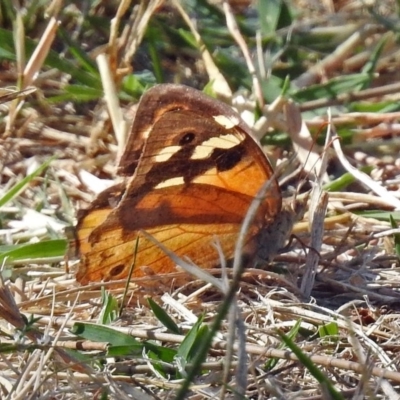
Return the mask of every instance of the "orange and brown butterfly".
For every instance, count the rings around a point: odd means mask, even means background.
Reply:
[[[81,258],[76,279],[83,284],[93,281],[108,281],[126,278],[135,258],[133,277],[139,277],[148,274],[165,274],[176,271],[176,265],[160,248],[140,232],[146,231],[179,257],[188,257],[201,268],[211,268],[220,264],[220,257],[212,243],[217,236],[226,259],[232,259],[235,245],[241,225],[249,207],[261,186],[273,177],[273,170],[262,150],[252,136],[250,129],[228,105],[209,97],[197,90],[182,85],[162,84],[149,89],[141,98],[124,153],[119,164],[119,174],[127,177],[125,182],[116,185],[102,192],[87,210],[81,211],[76,229],[76,247]],[[280,219],[282,199],[278,184],[274,178],[269,185],[267,196],[258,209],[253,223],[247,233],[244,252],[250,259],[264,253],[269,255],[269,247],[275,249],[283,241],[273,238],[283,223]],[[138,237],[138,248],[135,252]]]

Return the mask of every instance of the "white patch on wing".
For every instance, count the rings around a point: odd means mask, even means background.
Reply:
[[[177,177],[169,179],[159,183],[159,184],[154,187],[154,189],[159,189],[173,186],[182,185],[184,184],[184,179],[181,175],[181,177]]]
[[[181,149],[181,146],[169,146],[162,149],[161,150],[154,158],[156,162],[164,162],[168,160]]]
[[[153,126],[151,126],[149,127],[142,132],[142,135],[143,139],[148,139],[149,136],[153,128]]]
[[[238,125],[240,121],[239,122],[239,118],[232,116],[228,117],[223,115],[219,115],[213,117],[216,122],[220,125],[226,129],[230,129]]]
[[[215,148],[225,149],[229,149],[234,147],[241,143],[245,136],[241,137],[237,135],[229,134],[225,134],[227,135],[222,135],[217,137],[213,137],[203,142],[195,148],[194,152],[191,157],[191,159],[205,159],[209,157]]]

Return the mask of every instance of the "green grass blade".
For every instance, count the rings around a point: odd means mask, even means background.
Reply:
[[[287,336],[282,332],[278,330],[277,332],[280,337],[286,345],[296,356],[299,359],[300,363],[306,367],[314,378],[318,381],[322,388],[328,393],[330,399],[339,400],[345,400],[335,388],[331,382],[323,373],[319,367],[315,365],[307,355]]]
[[[400,211],[390,211],[374,210],[358,211],[354,210],[353,213],[356,215],[358,215],[369,218],[373,218],[382,221],[390,222],[391,218],[392,218],[396,221],[400,221]]]
[[[293,94],[294,98],[301,103],[307,101],[324,98],[334,98],[340,94],[348,93],[359,90],[370,80],[370,74],[366,73],[357,73],[351,75],[336,77],[323,84],[318,84],[312,85]]]
[[[19,182],[12,187],[0,200],[0,208],[9,202],[24,190],[24,189],[34,178],[42,173],[50,164],[56,157],[52,157],[46,161],[33,172],[24,178]]]
[[[295,340],[294,339],[297,335],[301,326],[301,320],[298,320],[288,333],[287,337],[291,340]],[[265,364],[264,369],[268,371],[272,370],[277,364],[280,360],[276,358],[270,358]],[[287,347],[284,342],[281,342],[279,346],[278,345],[278,349],[282,349]]]
[[[102,87],[99,74],[88,73],[88,72],[82,69],[82,67],[60,56],[56,51],[50,50],[46,58],[44,65],[49,67],[58,69],[58,70],[70,75],[72,79],[86,86],[99,89]],[[0,28],[0,52],[5,58],[8,53],[7,59],[15,61],[14,41],[12,32],[2,28]],[[28,37],[25,37],[26,54],[27,53],[26,59],[30,59],[29,58],[37,47],[37,43]]]
[[[397,257],[400,258],[400,234],[398,233],[394,233],[393,236],[394,240],[395,250]],[[392,228],[394,229],[398,229],[398,225],[392,215],[390,215],[390,223]]]
[[[336,179],[323,186],[323,190],[325,191],[336,192],[340,191],[344,189],[348,186],[356,181],[356,180],[353,175],[347,172],[343,174],[343,175]],[[367,174],[368,174],[373,170],[373,166],[365,166],[359,169],[363,172]]]
[[[99,75],[99,73],[96,64],[93,59],[89,57],[88,53],[80,48],[77,43],[74,42],[69,35],[61,25],[58,29],[58,33],[68,46],[69,51],[75,58],[78,62],[85,70],[94,75]]]
[[[102,286],[101,290],[102,292],[101,296],[103,305],[98,318],[98,323],[102,325],[109,325],[118,318],[119,314],[119,308],[118,303],[114,296],[109,293]]]

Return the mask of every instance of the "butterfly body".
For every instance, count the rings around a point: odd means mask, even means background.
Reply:
[[[124,183],[115,186],[100,194],[90,207],[79,215],[76,232],[78,249],[81,259],[76,279],[82,283],[126,278],[134,259],[136,264],[132,275],[138,277],[150,273],[163,274],[175,271],[175,264],[161,249],[140,233],[144,230],[180,257],[188,257],[202,268],[216,267],[220,262],[220,257],[212,243],[217,237],[226,258],[232,258],[239,231],[246,213],[262,184],[271,179],[273,172],[268,160],[252,136],[250,130],[230,107],[195,90],[181,85],[158,85],[146,92],[139,104],[125,151],[119,163],[119,174],[127,176]],[[273,225],[281,211],[282,201],[278,183],[271,180],[266,198],[259,207],[246,237],[245,253],[250,255],[256,253],[266,227]],[[138,240],[138,247],[135,258],[135,248]]]

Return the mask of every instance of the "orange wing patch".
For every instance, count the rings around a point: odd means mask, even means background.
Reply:
[[[140,234],[141,229],[152,235],[160,242],[181,257],[187,257],[207,269],[219,264],[219,256],[211,243],[217,236],[225,255],[232,255],[243,217],[243,209],[247,209],[253,198],[214,187],[199,184],[180,188],[180,193],[173,187],[152,192],[137,202],[130,200],[136,204],[131,206],[128,202],[109,213],[105,221],[93,229],[96,216],[105,216],[104,209],[89,213],[82,219],[78,232],[78,238],[81,244],[81,265],[76,278],[82,283],[104,280],[121,279],[127,276],[135,257],[136,239],[140,238],[133,276],[138,277],[145,275],[141,266],[148,266],[154,273],[161,274],[174,271],[175,265],[161,249]],[[249,241],[246,251],[253,251],[251,240],[263,225],[263,219],[259,218],[258,224],[248,233]],[[173,222],[180,221],[179,225]]]
[[[83,258],[82,263],[77,275],[77,279],[80,283],[85,284],[91,281],[107,281],[126,278],[135,258],[136,239],[140,239],[133,272],[133,277],[139,277],[147,275],[149,269],[153,274],[166,274],[175,271],[176,267],[175,263],[155,244],[136,232],[129,239],[120,228],[102,236],[102,243],[97,242]],[[217,227],[211,224],[205,225],[181,224],[183,225],[166,225],[161,228],[153,228],[145,231],[181,257],[187,257],[203,268],[211,268],[219,264],[220,259],[216,249],[212,246],[213,236],[217,236],[224,254],[232,254],[233,252],[239,226],[235,224],[225,224]]]

